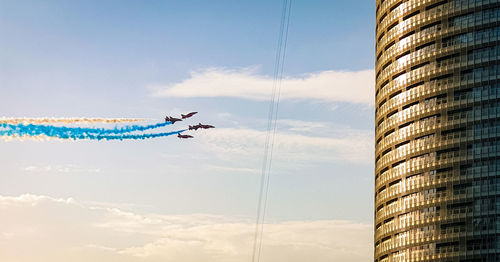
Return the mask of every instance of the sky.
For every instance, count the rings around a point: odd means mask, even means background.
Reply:
[[[0,261],[250,261],[269,104],[281,13],[281,1],[168,1],[58,1],[0,0],[0,117],[130,117],[147,118],[149,122],[161,122],[165,116],[198,111],[192,119],[174,125],[184,126],[200,122],[216,125],[216,129],[191,132],[195,139],[183,140],[171,137],[142,141],[0,141]],[[268,203],[264,228],[262,261],[372,261],[373,204],[374,28],[375,1],[294,1],[292,7]]]

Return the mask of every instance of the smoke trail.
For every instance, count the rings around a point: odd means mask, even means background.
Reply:
[[[5,128],[12,131],[17,134],[43,133],[44,134],[68,133],[72,133],[105,134],[121,134],[133,132],[138,131],[144,131],[158,128],[166,126],[171,124],[171,122],[165,122],[149,125],[136,125],[121,127],[116,127],[111,129],[97,128],[68,127],[64,126],[35,125],[31,124],[26,125],[22,124],[15,124],[17,125],[1,123],[0,128]]]
[[[187,130],[177,130],[179,131],[166,132],[150,134],[133,134],[113,135],[91,134],[61,134],[56,137],[63,139],[83,140],[87,139],[92,140],[130,140],[142,140],[162,137],[179,134]]]
[[[12,118],[0,117],[0,123],[11,124],[50,124],[63,123],[67,124],[76,123],[117,123],[138,122],[145,121],[148,119],[134,118],[87,118],[83,117],[77,118],[76,117],[70,118]]]
[[[15,141],[13,140],[22,141],[30,140],[33,141],[43,141],[56,140],[60,140],[60,139],[43,135],[34,136],[22,135],[23,136],[17,135],[13,135],[7,136],[9,135],[0,134],[0,139],[4,141]]]
[[[94,137],[90,136],[89,139],[98,140],[142,140],[156,138],[162,137],[179,134],[187,130],[185,129],[183,130],[174,131],[170,132],[166,132],[150,134],[135,134],[113,135],[95,135]]]
[[[28,133],[22,133],[11,130],[0,130],[0,136],[5,140],[22,140],[20,141],[29,140],[47,140],[51,139],[72,140],[115,140],[142,140],[163,137],[179,134],[186,131],[186,129],[182,130],[167,132],[147,134],[124,134],[118,135],[114,134],[99,134],[77,133],[67,133],[61,132],[57,133],[53,132],[48,134],[41,132],[36,132],[33,130]]]

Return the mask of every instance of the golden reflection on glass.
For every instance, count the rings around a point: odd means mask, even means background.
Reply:
[[[447,226],[451,219],[470,222],[472,206],[449,206],[450,201],[462,201],[471,197],[467,192],[472,192],[462,180],[462,174],[468,174],[466,179],[472,179],[469,165],[479,165],[485,157],[500,156],[500,128],[489,124],[471,126],[472,121],[489,123],[500,116],[500,103],[490,101],[500,98],[493,92],[482,93],[476,83],[491,83],[485,90],[493,90],[499,80],[500,68],[496,65],[500,57],[498,46],[500,26],[494,24],[500,16],[500,3],[471,0],[428,1],[420,0],[387,0],[377,2],[378,36],[381,36],[377,44],[377,79],[377,102],[376,183],[375,248],[375,261],[425,261],[446,257],[455,260],[458,250],[466,250],[468,241],[477,237],[461,237],[460,242],[438,246],[434,240],[447,241],[458,235],[454,230],[467,227],[460,225]],[[481,195],[486,200],[474,205],[481,205],[491,196],[500,198],[500,184],[498,193]],[[484,255],[463,258],[469,261],[480,259],[486,261]],[[500,250],[496,249],[494,261],[500,260]],[[483,29],[473,30],[476,25],[481,25]],[[500,227],[500,220],[491,222]],[[493,182],[482,177],[480,181]],[[473,132],[476,127],[482,132]],[[471,203],[478,202],[473,198]],[[478,139],[486,140],[479,143]],[[461,93],[456,92],[471,89]]]

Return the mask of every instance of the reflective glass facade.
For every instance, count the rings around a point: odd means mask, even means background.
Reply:
[[[376,0],[376,81],[375,216],[375,262],[395,261],[500,261],[500,0]]]

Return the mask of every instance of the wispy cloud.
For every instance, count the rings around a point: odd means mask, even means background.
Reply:
[[[355,130],[351,129],[346,131],[341,136],[333,137],[318,137],[285,132],[277,132],[274,150],[274,159],[277,161],[286,161],[294,164],[307,163],[346,161],[352,163],[358,163],[369,164],[372,160],[373,137],[371,131]],[[206,144],[203,148],[212,152],[225,160],[234,160],[239,157],[261,156],[266,135],[266,132],[252,129],[217,128],[208,132],[198,132],[196,135],[202,143]],[[291,128],[304,130],[305,127],[299,125]],[[294,122],[285,123],[293,126]]]
[[[258,170],[260,169],[253,168],[235,167],[234,167],[218,165],[208,165],[204,167],[207,168],[209,170],[220,172],[235,173],[242,173],[253,174],[257,174],[262,171]]]
[[[171,83],[164,85],[153,85],[150,87],[154,90],[154,95],[160,97],[231,97],[255,100],[270,100],[273,81],[271,77],[257,74],[255,68],[246,68],[238,70],[233,70],[222,68],[210,68],[204,70],[191,72],[190,78],[177,83]],[[374,104],[374,70],[369,70],[357,71],[353,72],[347,71],[336,71],[330,70],[307,74],[297,77],[286,77],[282,83],[283,88],[281,94],[281,99],[289,99],[304,100],[311,99],[324,101],[343,102],[370,105]]]
[[[313,131],[321,129],[325,129],[329,127],[329,123],[325,122],[320,122],[304,121],[300,120],[284,119],[278,119],[277,122],[279,129],[285,129],[294,132],[296,132]]]
[[[253,220],[222,216],[196,214],[179,216],[155,214],[139,214],[132,211],[125,211],[112,206],[92,206],[70,198],[62,199],[36,195],[24,195],[16,197],[0,197],[0,210],[3,214],[0,218],[0,260],[5,261],[116,261],[143,262],[164,261],[178,261],[193,262],[198,261],[231,262],[248,261],[251,255],[254,225]],[[317,220],[313,221],[292,221],[269,223],[265,225],[263,248],[263,261],[287,262],[310,261],[369,261],[372,257],[372,225],[340,220]],[[28,249],[31,252],[20,252]]]
[[[101,169],[97,168],[88,168],[80,167],[76,165],[72,165],[70,164],[68,165],[32,165],[22,168],[23,171],[37,173],[47,172],[64,173],[97,173],[101,171]]]

